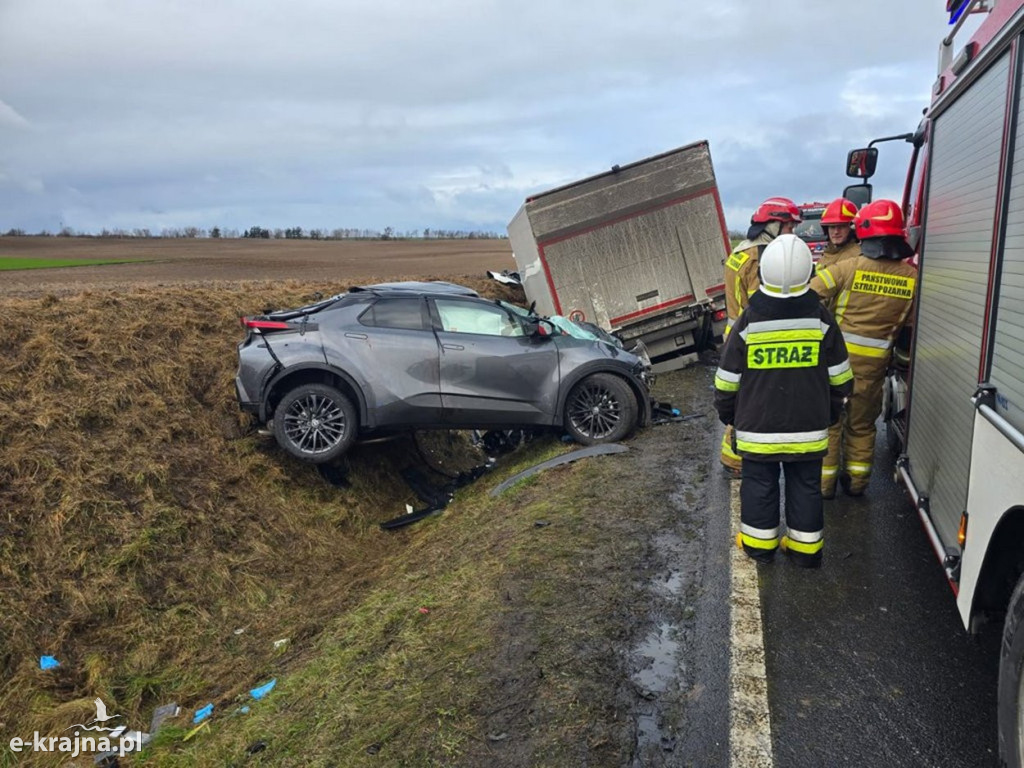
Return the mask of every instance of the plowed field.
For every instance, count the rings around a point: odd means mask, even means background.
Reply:
[[[0,257],[47,259],[144,259],[137,263],[8,271],[0,272],[0,294],[13,295],[67,294],[84,290],[100,290],[135,286],[249,280],[351,281],[358,284],[369,278],[389,278],[419,275],[483,275],[488,270],[516,269],[508,240],[338,240],[332,241],[221,239],[121,239],[33,237],[0,237]]]

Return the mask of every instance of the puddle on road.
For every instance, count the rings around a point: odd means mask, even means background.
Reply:
[[[670,752],[674,746],[675,739],[670,730],[663,727],[662,722],[663,711],[669,699],[675,698],[679,688],[679,679],[684,670],[678,655],[680,645],[677,628],[673,623],[661,622],[633,651],[634,658],[640,667],[631,677],[641,701],[636,713],[636,749],[634,755],[634,766],[649,765],[649,756],[653,750]],[[672,584],[674,578],[680,586],[681,573],[675,572],[664,585]]]
[[[675,629],[671,623],[661,623],[636,650],[637,657],[650,660],[649,665],[637,672],[633,678],[641,691],[658,694],[666,692],[669,684],[678,676],[676,653],[679,647],[678,641],[674,639]]]

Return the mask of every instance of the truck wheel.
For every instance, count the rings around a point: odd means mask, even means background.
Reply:
[[[1024,575],[1018,582],[1010,599],[1005,621],[1001,646],[998,688],[998,717],[1000,757],[1005,768],[1024,768],[1024,676],[1021,671],[1024,666]]]
[[[589,445],[616,442],[628,436],[636,425],[638,407],[634,393],[626,382],[612,374],[599,373],[587,377],[573,387],[566,401],[564,416],[564,428],[578,443]]]
[[[275,438],[281,447],[295,458],[315,464],[325,463],[341,456],[355,441],[358,427],[356,410],[350,399],[335,387],[323,384],[307,384],[295,388],[285,394],[275,411],[273,422]]]

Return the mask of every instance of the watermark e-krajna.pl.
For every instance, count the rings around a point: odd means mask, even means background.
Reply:
[[[47,736],[35,731],[31,738],[13,737],[8,745],[13,753],[31,752],[36,753],[59,753],[66,754],[73,758],[83,754],[97,753],[115,755],[122,757],[141,750],[148,738],[148,734],[144,734],[138,731],[128,731],[126,726],[122,725],[112,728],[107,727],[102,724],[117,719],[119,715],[108,715],[103,701],[97,697],[94,701],[96,716],[86,724],[75,724],[64,729],[65,733],[74,729],[73,735]]]
[[[81,754],[106,753],[115,753],[122,757],[142,749],[144,735],[137,731],[113,735],[117,732],[102,736],[83,735],[76,731],[73,736],[46,736],[35,732],[32,738],[15,737],[10,740],[9,745],[11,752],[62,753],[74,758]]]

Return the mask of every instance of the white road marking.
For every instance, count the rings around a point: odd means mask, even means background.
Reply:
[[[735,543],[740,521],[740,482],[733,479],[730,483],[731,534],[732,538],[730,614],[731,622],[730,665],[730,765],[734,768],[773,768],[773,759],[770,714],[768,704],[765,659],[757,567]]]

